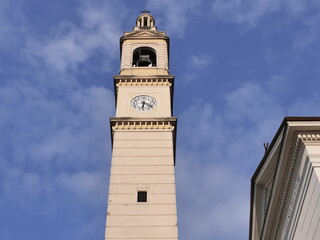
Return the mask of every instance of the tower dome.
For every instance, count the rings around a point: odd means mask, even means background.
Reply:
[[[136,22],[136,27],[135,25],[134,30],[156,30],[155,21],[152,15],[148,13],[151,11],[145,11],[147,10],[141,12],[143,13],[137,17]]]

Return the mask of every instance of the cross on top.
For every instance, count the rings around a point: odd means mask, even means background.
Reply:
[[[149,12],[146,8],[145,10],[141,11],[141,13],[150,13],[150,10]]]

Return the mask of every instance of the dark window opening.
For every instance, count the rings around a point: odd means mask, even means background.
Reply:
[[[144,20],[144,25],[142,25],[146,27],[147,25],[147,19],[149,18],[145,17],[143,18]]]
[[[137,202],[147,202],[147,191],[138,191],[137,198]]]
[[[135,67],[154,67],[157,65],[156,62],[156,54],[154,49],[147,47],[137,48],[133,53],[133,57],[132,66]]]

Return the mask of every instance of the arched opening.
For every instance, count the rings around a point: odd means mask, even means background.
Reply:
[[[133,53],[133,57],[132,66],[135,67],[153,67],[157,66],[156,61],[156,52],[153,48],[147,47],[142,47],[135,49]]]

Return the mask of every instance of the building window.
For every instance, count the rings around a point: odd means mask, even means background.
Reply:
[[[147,191],[138,191],[137,196],[137,202],[147,202]]]

